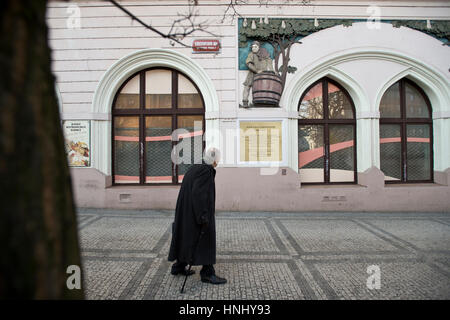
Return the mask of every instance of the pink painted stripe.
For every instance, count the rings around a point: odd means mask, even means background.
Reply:
[[[307,164],[323,156],[324,154],[324,147],[319,147],[321,148],[317,148],[302,152],[299,152],[299,168],[301,168]]]
[[[342,149],[348,148],[353,146],[353,140],[349,140],[349,141],[342,142],[330,145],[330,151],[331,153]]]
[[[191,132],[183,134],[178,135],[178,138],[187,138],[195,136],[198,136],[203,134],[203,131],[195,131],[193,132],[191,134]]]
[[[324,154],[324,148],[322,147],[318,147],[320,148],[317,148],[302,152],[299,153],[299,168],[300,168],[313,161],[323,156]],[[330,145],[330,152],[334,152],[343,149],[348,148],[353,146],[353,140],[349,140],[351,141],[347,141]]]
[[[115,136],[114,139],[116,141],[139,142],[139,137],[127,136]],[[146,136],[145,141],[170,141],[172,140],[172,136],[155,136],[153,137],[147,137]],[[203,133],[203,131],[194,131],[196,132],[192,132],[178,135],[178,138],[188,138],[196,136],[201,136]]]
[[[324,155],[324,151],[323,147],[321,147],[299,153],[299,168],[301,168],[307,164],[317,159],[318,159]],[[354,146],[353,145],[353,140],[349,140],[351,141],[347,141],[330,145],[330,152],[334,152],[340,150]],[[406,142],[411,142],[430,143],[430,139],[426,138],[408,137]],[[384,138],[380,139],[380,143],[393,143],[400,142],[400,137],[395,137],[393,138]]]
[[[170,176],[146,176],[146,182],[172,182],[172,177]],[[140,177],[136,176],[135,176],[115,175],[115,181],[119,182],[123,181],[124,182],[134,182],[139,183],[139,178]],[[179,175],[179,179],[180,181],[183,179],[184,175]]]
[[[170,176],[146,176],[146,182],[172,182],[172,177]]]
[[[169,136],[157,136],[155,137],[146,137],[145,140],[148,141],[164,141],[166,140],[171,141],[173,137]],[[188,138],[196,136],[201,136],[203,133],[203,131],[194,131],[196,132],[192,132],[178,135],[178,139],[183,138]]]
[[[408,137],[407,140],[407,142],[417,142],[426,143],[430,143],[430,139],[428,138],[422,138],[412,137]]]
[[[146,136],[145,141],[171,141],[172,139],[172,137],[170,136],[156,136],[152,137],[147,137]]]
[[[139,141],[139,137],[127,136],[115,136],[114,139],[116,141],[122,141],[133,142],[137,142]]]
[[[120,181],[135,182],[139,182],[139,176],[132,176],[118,175],[114,175],[115,181]]]
[[[428,138],[422,138],[412,137],[408,137],[407,140],[407,142],[417,142],[426,143],[430,143],[430,139]],[[400,137],[394,137],[392,138],[384,138],[380,139],[380,143],[392,143],[401,142]]]

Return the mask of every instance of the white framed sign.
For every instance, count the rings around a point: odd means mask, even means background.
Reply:
[[[238,134],[238,164],[246,166],[271,166],[275,165],[280,166],[285,164],[286,154],[286,141],[282,138],[286,136],[284,120],[280,119],[240,119],[237,126]]]
[[[66,120],[62,123],[65,140],[65,147],[69,165],[71,167],[90,167],[91,163],[90,136],[90,120]]]

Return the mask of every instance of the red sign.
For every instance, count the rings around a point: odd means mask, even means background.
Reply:
[[[198,39],[193,41],[193,45],[192,45],[194,54],[195,53],[216,53],[220,51],[220,41],[216,39],[206,39],[198,40]]]

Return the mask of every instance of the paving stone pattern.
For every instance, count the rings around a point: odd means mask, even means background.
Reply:
[[[84,288],[88,299],[146,299],[159,300],[184,299],[213,300],[246,299],[267,300],[286,299],[290,300],[313,299],[450,299],[450,213],[317,213],[219,212],[216,216],[217,244],[217,263],[215,267],[217,275],[227,278],[228,284],[218,286],[202,283],[199,276],[200,266],[193,266],[196,274],[188,278],[185,294],[179,292],[185,277],[170,275],[171,263],[167,261],[174,212],[153,210],[141,211],[98,209],[78,209],[78,219],[84,277]],[[379,289],[370,285],[369,276],[373,281],[373,273],[369,272],[374,265],[379,271]]]

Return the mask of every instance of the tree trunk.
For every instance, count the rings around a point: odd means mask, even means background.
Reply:
[[[84,298],[83,290],[69,290],[65,284],[70,274],[65,273],[69,265],[81,266],[76,217],[73,202],[70,174],[64,149],[64,143],[55,91],[55,79],[51,72],[51,61],[50,50],[47,42],[46,7],[46,0],[2,0],[0,6],[1,41],[0,58],[0,192],[2,199],[0,218],[0,299],[51,299]]]

